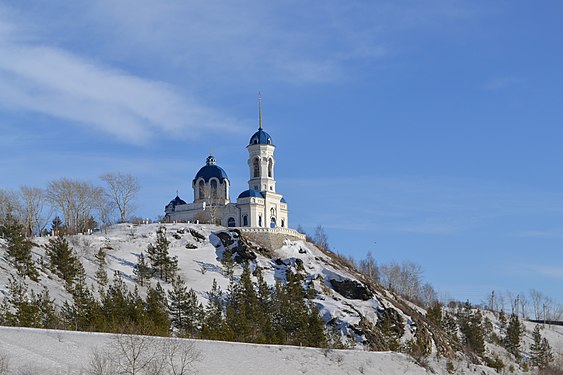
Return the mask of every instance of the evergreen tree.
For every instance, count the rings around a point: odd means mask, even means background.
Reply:
[[[0,238],[6,239],[7,245],[7,251],[8,259],[16,269],[18,274],[23,277],[28,277],[34,281],[39,281],[39,274],[33,262],[31,250],[33,245],[29,239],[25,235],[25,228],[12,214],[8,213],[5,219],[0,224]]]
[[[53,220],[51,226],[51,231],[54,236],[64,235],[64,226],[62,221],[59,216],[56,216]]]
[[[530,347],[530,358],[532,366],[537,367],[541,370],[546,369],[553,360],[554,359],[552,350],[550,345],[546,338],[542,337],[540,330],[540,325],[538,324],[535,328],[533,332],[533,342]]]
[[[95,255],[95,258],[98,265],[98,267],[95,274],[97,280],[99,284],[103,286],[107,285],[108,281],[108,279],[106,269],[107,262],[106,261],[106,253],[103,247],[101,247]]]
[[[105,323],[101,311],[101,307],[99,303],[94,297],[87,285],[84,272],[79,272],[76,276],[71,292],[72,298],[72,302],[65,301],[62,307],[61,312],[62,317],[69,329],[81,331],[94,331],[103,330]]]
[[[109,285],[106,291],[101,291],[101,310],[110,331],[115,332],[120,332],[123,328],[137,322],[143,311],[144,307],[142,300],[138,297],[137,293],[133,294],[127,288],[119,272],[115,272],[112,284]]]
[[[166,294],[159,282],[155,288],[149,287],[147,291],[147,295],[145,304],[146,316],[147,319],[153,327],[154,334],[164,336],[168,335],[170,327],[170,320],[168,314],[168,307]]]
[[[506,348],[508,352],[512,354],[518,359],[520,358],[520,349],[521,339],[524,332],[524,328],[515,314],[512,314],[506,330],[506,335],[503,340],[504,347]]]
[[[485,352],[485,345],[484,340],[485,334],[482,321],[482,313],[478,310],[473,310],[469,302],[466,302],[463,307],[458,313],[458,321],[460,330],[463,336],[462,342],[467,349],[482,357]]]
[[[168,291],[169,302],[168,307],[169,312],[171,317],[172,326],[180,330],[185,330],[187,325],[186,307],[188,298],[188,294],[187,287],[183,280],[180,276],[176,276],[176,277],[172,282],[172,289]]]
[[[36,297],[34,291],[29,291],[27,285],[21,280],[16,279],[12,274],[8,282],[8,291],[9,293],[8,302],[11,307],[7,319],[10,325],[24,327],[41,327],[40,310],[38,305],[36,302]]]
[[[426,316],[428,320],[437,326],[440,327],[442,326],[442,306],[439,302],[435,302],[433,305],[428,308]]]
[[[158,277],[166,282],[173,280],[176,274],[178,266],[177,265],[177,258],[169,255],[169,249],[170,241],[167,240],[165,227],[161,227],[157,232],[157,239],[154,245],[150,243],[147,248],[147,255],[153,271]]]
[[[142,251],[137,257],[137,262],[134,267],[133,272],[139,285],[144,286],[151,277],[152,273],[151,267],[147,263],[145,256]]]
[[[77,274],[82,266],[77,256],[64,236],[61,235],[54,238],[49,239],[48,243],[44,246],[46,250],[46,254],[49,259],[50,266],[50,270],[66,282],[67,288],[71,286]]]
[[[214,278],[211,290],[208,294],[208,302],[205,308],[205,312],[202,329],[202,338],[209,339],[223,339],[223,335],[220,330],[223,326],[223,310],[221,302],[223,295],[221,288],[219,288],[215,279]]]
[[[39,310],[39,315],[40,327],[48,329],[55,329],[60,328],[60,316],[57,314],[54,299],[51,299],[48,288],[44,287],[43,291],[37,296],[36,302],[38,306]]]

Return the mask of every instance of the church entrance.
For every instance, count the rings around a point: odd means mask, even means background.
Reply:
[[[235,227],[236,225],[235,219],[232,217],[231,216],[228,220],[228,227]]]

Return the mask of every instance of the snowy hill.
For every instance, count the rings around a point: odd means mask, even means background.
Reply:
[[[330,351],[282,346],[239,344],[195,340],[195,345],[205,358],[197,365],[201,373],[217,374],[238,373],[302,373],[325,374],[358,373],[381,374],[426,373],[424,366],[440,373],[447,373],[446,366],[462,371],[492,374],[494,370],[485,366],[469,364],[460,347],[429,321],[424,310],[371,283],[332,254],[321,251],[314,244],[288,236],[277,242],[280,246],[268,247],[239,232],[211,225],[181,224],[166,224],[166,237],[170,242],[169,254],[178,258],[179,274],[196,293],[199,300],[205,305],[214,280],[224,291],[230,286],[229,272],[221,261],[227,248],[236,259],[248,259],[253,268],[260,268],[266,282],[272,287],[278,281],[284,281],[288,270],[304,275],[304,285],[315,291],[312,301],[316,304],[325,323],[337,331],[344,342],[356,351]],[[0,332],[0,350],[19,365],[19,358],[26,358],[30,365],[76,370],[82,367],[94,348],[105,344],[109,335],[3,328]],[[88,284],[96,285],[95,273],[98,266],[95,255],[100,248],[106,249],[107,271],[109,276],[117,270],[131,290],[137,285],[141,296],[146,296],[146,287],[140,287],[135,280],[134,268],[139,254],[156,241],[160,224],[137,225],[121,224],[110,227],[107,232],[88,235],[68,236],[69,241],[85,268]],[[72,297],[65,289],[63,281],[46,270],[42,270],[40,283],[27,280],[29,288],[39,292],[44,285],[59,306]],[[559,327],[544,330],[544,334],[552,343],[555,353],[563,353],[563,329]],[[7,296],[7,287],[12,268],[3,258],[0,262],[0,292]],[[38,264],[45,256],[46,238],[35,238],[33,255]],[[507,365],[514,362],[505,350],[496,345],[487,344],[488,352],[500,356]],[[387,352],[389,334],[396,338],[397,349],[411,353],[418,362],[402,354]],[[526,323],[527,334],[523,347],[528,348],[534,324]],[[500,328],[496,316],[490,312],[488,316],[497,332]],[[237,264],[233,270],[235,278],[241,275],[242,267]],[[385,352],[373,353],[360,350],[376,350]],[[165,289],[171,288],[169,284],[162,283]]]

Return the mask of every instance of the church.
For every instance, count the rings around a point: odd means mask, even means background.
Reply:
[[[230,181],[225,170],[218,165],[214,155],[208,155],[204,166],[196,174],[192,182],[194,196],[193,203],[187,203],[177,195],[165,208],[165,215],[164,220],[170,222],[189,222],[212,223],[228,227],[271,228],[288,228],[288,207],[283,195],[276,191],[276,183],[274,171],[276,161],[274,155],[275,148],[272,138],[262,127],[262,110],[261,99],[259,99],[259,128],[251,137],[247,146],[249,175],[248,189],[238,195],[236,202],[230,202]]]

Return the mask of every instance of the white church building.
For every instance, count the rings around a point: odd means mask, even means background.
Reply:
[[[230,201],[230,181],[224,169],[217,165],[216,159],[211,155],[207,157],[206,163],[197,173],[192,182],[194,197],[193,203],[187,203],[177,195],[165,208],[165,221],[174,222],[208,222],[230,227],[271,228],[288,228],[288,207],[283,195],[276,191],[274,145],[271,136],[262,129],[262,111],[261,100],[259,100],[259,128],[252,136],[247,147],[249,172],[248,189],[239,194],[235,203]]]

